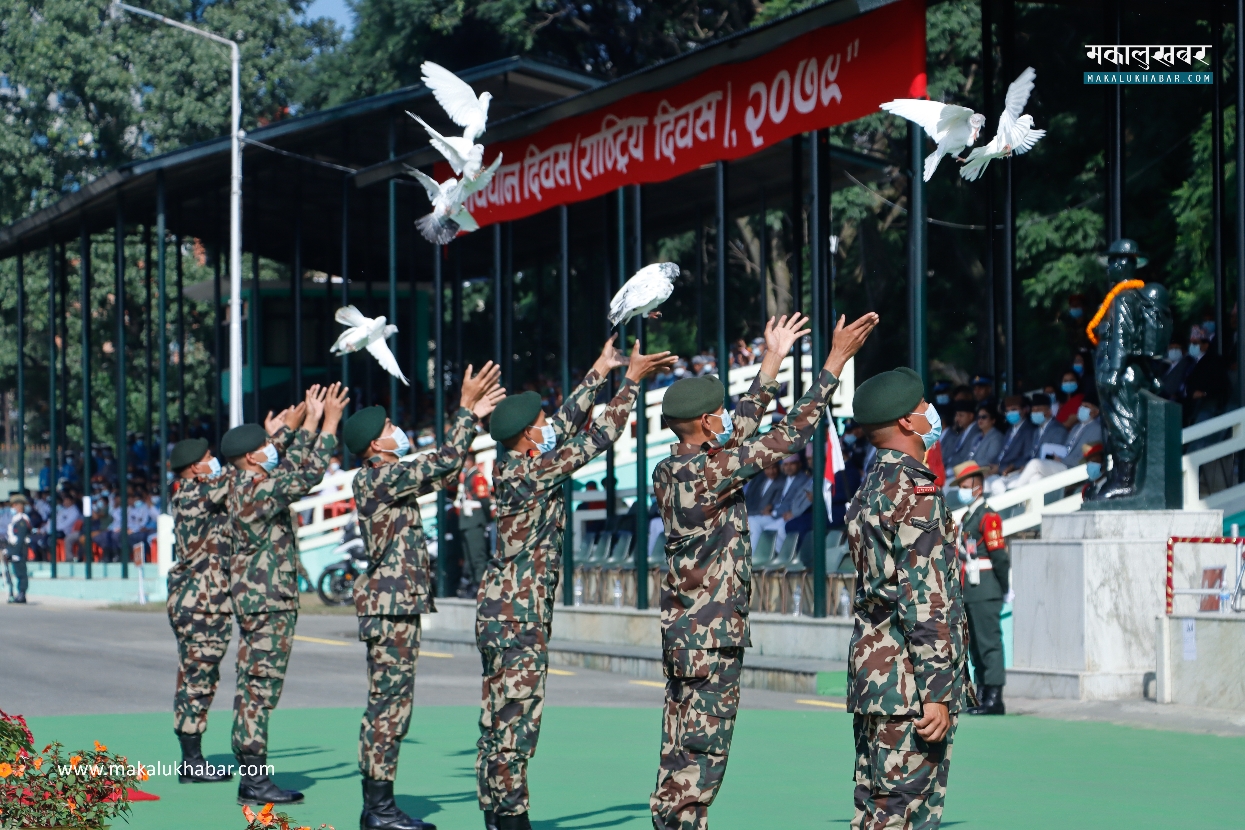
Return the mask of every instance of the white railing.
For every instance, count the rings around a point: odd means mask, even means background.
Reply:
[[[1047,504],[1048,495],[1057,492],[1061,494],[1065,488],[1088,480],[1085,465],[1078,465],[1065,471],[1048,476],[1030,484],[1010,490],[1000,496],[989,496],[989,506],[1000,513],[1021,504],[1024,510],[1003,520],[1003,532],[1005,536],[1040,526],[1043,513],[1069,513],[1078,510],[1082,502],[1081,491],[1078,487],[1073,495],[1059,498]],[[967,510],[967,506],[952,512],[953,519],[958,523]]]
[[[1237,484],[1202,498],[1200,494],[1200,468],[1204,465],[1211,463],[1245,450],[1245,408],[1239,408],[1182,430],[1182,444],[1188,444],[1226,430],[1231,430],[1231,435],[1227,439],[1184,455],[1182,459],[1182,476],[1183,502],[1186,509],[1222,509],[1227,516],[1245,509],[1245,483]]]

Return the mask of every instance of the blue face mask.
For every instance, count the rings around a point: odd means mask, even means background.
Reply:
[[[1078,388],[1078,384],[1072,380],[1061,384],[1061,388],[1065,393],[1070,394],[1075,393]]]
[[[209,468],[209,472],[208,477],[213,479],[217,477],[221,474],[221,466],[218,460],[214,456],[208,460]]]
[[[971,485],[966,487],[961,486],[957,488],[960,501],[965,505],[969,505],[975,500],[974,489]]]
[[[1102,473],[1102,466],[1100,462],[1094,461],[1086,462],[1086,469],[1087,475],[1090,481],[1094,481],[1101,477]]]
[[[950,404],[950,395],[946,394],[937,394],[935,400],[936,404],[940,406],[945,406]]]
[[[1021,413],[1017,410],[1010,410],[1005,413],[1005,418],[1007,423],[1014,426],[1021,422]]]
[[[853,446],[856,443],[857,437],[854,433],[848,433],[843,436],[843,442],[849,447]]]
[[[1046,417],[1044,413],[1040,411],[1032,411],[1030,415],[1030,419],[1033,424],[1040,427],[1045,421]]]
[[[395,429],[394,433],[388,437],[396,442],[396,447],[392,452],[400,458],[404,456],[409,452],[411,447],[409,439],[403,430],[399,429]]]
[[[730,411],[724,411],[723,413],[713,416],[720,419],[722,426],[722,432],[714,432],[714,439],[719,446],[723,446],[729,441],[733,434],[734,430],[734,426]]]
[[[1088,406],[1080,406],[1077,413],[1077,418],[1080,423],[1088,423],[1091,419],[1091,412]]]
[[[1079,319],[1083,316],[1083,308],[1078,306],[1079,307],[1069,307],[1069,314],[1074,320]]]
[[[270,473],[276,467],[279,462],[279,458],[276,448],[270,443],[264,445],[263,450],[266,457],[265,461],[261,462],[261,466],[266,473]]]
[[[925,449],[928,450],[934,446],[938,441],[942,431],[942,425],[939,413],[933,405],[928,403],[925,412],[912,412],[911,415],[923,415],[929,423],[931,428],[928,433],[921,434],[922,441]]]
[[[1072,369],[1078,376],[1083,374],[1084,368],[1084,364],[1073,364]]]
[[[554,449],[556,445],[557,436],[553,427],[547,424],[540,427],[541,435],[541,441],[535,443],[538,451],[542,455]]]
[[[1213,335],[1216,329],[1216,325],[1214,321],[1204,321],[1201,325],[1201,327],[1205,333],[1209,335]]]
[[[1190,356],[1196,359],[1201,357],[1203,353],[1202,346],[1198,343],[1191,343],[1188,352]]]

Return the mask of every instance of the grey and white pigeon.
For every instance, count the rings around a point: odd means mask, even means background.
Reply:
[[[608,318],[612,328],[624,325],[636,316],[645,315],[656,318],[661,316],[654,309],[672,295],[674,281],[680,274],[680,268],[674,263],[664,262],[646,266],[635,273],[620,289],[611,301]]]
[[[921,99],[897,99],[881,105],[881,109],[920,125],[937,144],[936,150],[925,158],[923,178],[929,182],[943,156],[949,155],[957,158],[962,151],[976,142],[985,123],[985,117],[966,107]]]
[[[1046,134],[1045,130],[1035,130],[1033,117],[1022,112],[1034,87],[1035,69],[1028,67],[1009,85],[1004,110],[1000,116],[997,132],[994,138],[984,146],[975,149],[970,153],[960,174],[965,180],[976,181],[993,159],[1026,153]]]
[[[354,353],[366,349],[377,361],[383,369],[409,386],[408,380],[401,370],[394,356],[387,346],[386,339],[398,331],[396,325],[388,325],[385,317],[381,316],[374,319],[365,317],[355,306],[351,305],[336,310],[335,321],[348,327],[339,337],[330,349],[332,354],[339,355]]]
[[[470,179],[477,178],[482,168],[483,146],[475,141],[485,131],[491,92],[483,92],[477,97],[471,87],[449,71],[434,63],[425,61],[421,66],[422,80],[451,119],[464,129],[462,136],[445,136],[430,126],[421,117],[407,113],[423,126],[430,136],[430,143],[447,159],[455,173]]]
[[[461,232],[474,232],[479,226],[464,205],[467,198],[473,193],[487,186],[502,161],[501,153],[497,158],[474,179],[451,177],[439,183],[419,170],[408,166],[406,171],[423,185],[432,204],[433,210],[416,221],[416,226],[427,241],[441,245],[448,244]]]

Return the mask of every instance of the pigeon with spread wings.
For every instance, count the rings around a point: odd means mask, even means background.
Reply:
[[[459,232],[474,232],[479,226],[463,204],[470,195],[488,185],[502,160],[500,153],[495,160],[473,180],[451,177],[440,183],[417,169],[408,166],[406,171],[423,185],[434,209],[416,221],[416,225],[425,239],[434,244],[444,245],[453,240]]]
[[[422,80],[452,121],[464,128],[462,136],[444,136],[415,114],[407,113],[422,125],[430,136],[430,143],[447,159],[455,173],[472,180],[481,173],[484,147],[475,141],[485,131],[491,92],[483,92],[477,97],[471,87],[449,71],[434,63],[425,61],[421,66]]]
[[[636,272],[618,292],[611,301],[608,318],[612,327],[624,325],[636,316],[645,315],[660,318],[660,313],[652,310],[670,297],[673,290],[673,283],[680,273],[680,269],[676,264],[667,262],[648,265]]]
[[[336,310],[335,321],[348,327],[339,337],[330,350],[333,355],[345,355],[365,349],[374,357],[383,369],[409,386],[409,382],[399,367],[396,359],[386,344],[386,339],[398,330],[395,325],[388,325],[385,317],[381,316],[374,319],[365,317],[355,306],[351,305]]]
[[[947,155],[957,158],[962,151],[975,143],[985,122],[985,117],[966,107],[921,99],[897,99],[880,105],[882,110],[904,118],[921,126],[937,145],[936,150],[925,158],[923,177],[928,183],[942,158]]]
[[[1036,73],[1032,67],[1028,67],[1009,86],[1005,101],[1005,108],[1000,117],[996,135],[988,144],[972,150],[959,174],[966,180],[975,182],[993,159],[1027,153],[1047,132],[1033,128],[1034,122],[1033,116],[1022,113],[1033,89]]]

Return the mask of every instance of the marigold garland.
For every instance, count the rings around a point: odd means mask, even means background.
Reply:
[[[1135,279],[1122,281],[1116,285],[1109,291],[1096,313],[1087,325],[1086,331],[1088,338],[1093,345],[1097,346],[1099,342],[1094,330],[1106,314],[1113,300],[1123,291],[1136,288],[1142,288],[1146,285],[1144,281]]]

